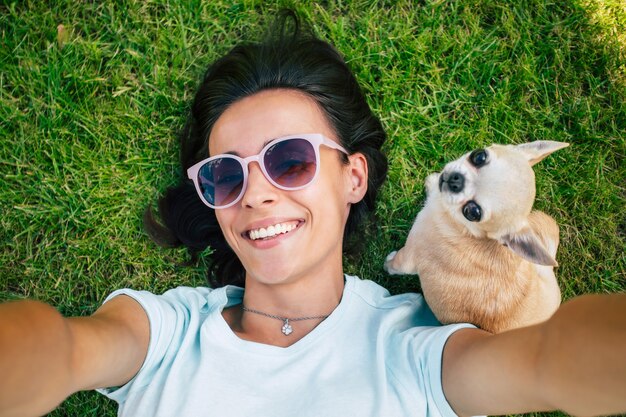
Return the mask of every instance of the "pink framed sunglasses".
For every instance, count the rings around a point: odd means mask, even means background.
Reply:
[[[206,205],[214,209],[220,209],[232,206],[241,199],[247,187],[249,169],[248,165],[254,161],[258,163],[262,172],[268,181],[276,187],[283,190],[296,190],[304,188],[310,184],[316,179],[319,172],[320,161],[319,148],[323,145],[339,151],[347,155],[347,150],[332,140],[320,134],[298,134],[275,139],[268,143],[258,154],[244,158],[231,154],[220,154],[201,161],[190,167],[187,171],[188,178],[192,180],[199,196]]]

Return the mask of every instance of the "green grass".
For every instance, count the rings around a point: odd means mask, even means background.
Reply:
[[[51,2],[20,1],[0,6],[0,301],[28,297],[47,301],[69,316],[92,313],[112,289],[129,286],[159,292],[178,285],[203,285],[206,260],[190,267],[184,250],[163,250],[151,243],[142,230],[141,212],[178,178],[176,133],[182,126],[196,84],[208,64],[241,40],[259,37],[277,7],[260,1],[181,1]],[[346,261],[346,271],[380,282],[395,293],[420,288],[415,277],[388,277],[381,267],[386,254],[402,243],[424,199],[423,182],[426,175],[471,149],[494,142],[511,143],[547,139],[571,142],[572,146],[553,155],[536,167],[538,186],[536,207],[554,216],[562,229],[557,274],[565,299],[587,292],[626,291],[625,237],[626,165],[626,8],[620,0],[592,1],[388,1],[357,1],[297,2],[296,9],[311,22],[317,33],[337,46],[350,64],[387,129],[390,172],[379,201],[376,228],[368,232],[369,241],[362,256]],[[114,416],[116,405],[96,393],[79,393],[69,398],[52,416]],[[68,37],[59,44],[57,25],[64,24]]]

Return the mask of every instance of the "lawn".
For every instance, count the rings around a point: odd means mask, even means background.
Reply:
[[[191,265],[184,249],[160,249],[143,232],[142,214],[179,175],[177,134],[183,125],[196,85],[208,64],[242,40],[260,39],[279,6],[260,1],[154,1],[103,2],[21,1],[0,4],[0,301],[30,297],[51,303],[66,315],[90,315],[111,291],[124,286],[160,292],[178,285],[204,285],[207,257]],[[488,0],[438,1],[343,1],[289,2],[320,36],[334,44],[346,58],[388,132],[389,174],[361,254],[347,258],[345,271],[380,282],[394,292],[419,290],[417,277],[388,277],[382,268],[384,257],[402,243],[424,199],[423,178],[467,151],[494,143],[516,143],[544,139],[568,142],[572,145],[537,164],[537,207],[553,216],[561,227],[561,242],[556,273],[565,299],[588,292],[601,293],[626,291],[626,189],[626,7],[622,1],[532,1],[515,2]],[[114,416],[116,404],[90,391],[71,396],[52,416]]]

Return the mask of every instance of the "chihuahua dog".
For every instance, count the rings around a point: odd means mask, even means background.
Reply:
[[[556,222],[546,214],[532,209],[535,196],[535,179],[532,166],[553,152],[570,144],[546,140],[517,145],[493,145],[485,149],[478,149],[446,165],[442,172],[429,175],[426,180],[427,198],[410,231],[405,246],[387,256],[384,267],[389,274],[418,274],[425,299],[439,321],[445,323],[469,322],[487,331],[495,333],[544,321],[554,313],[561,301],[560,290],[553,271],[559,239],[559,231]]]

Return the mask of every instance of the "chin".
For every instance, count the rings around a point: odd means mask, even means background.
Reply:
[[[275,285],[287,283],[293,281],[292,277],[294,276],[293,268],[268,268],[267,262],[260,265],[251,265],[251,267],[245,271],[255,271],[255,274],[247,274],[246,278],[246,282],[251,280],[264,285]]]

